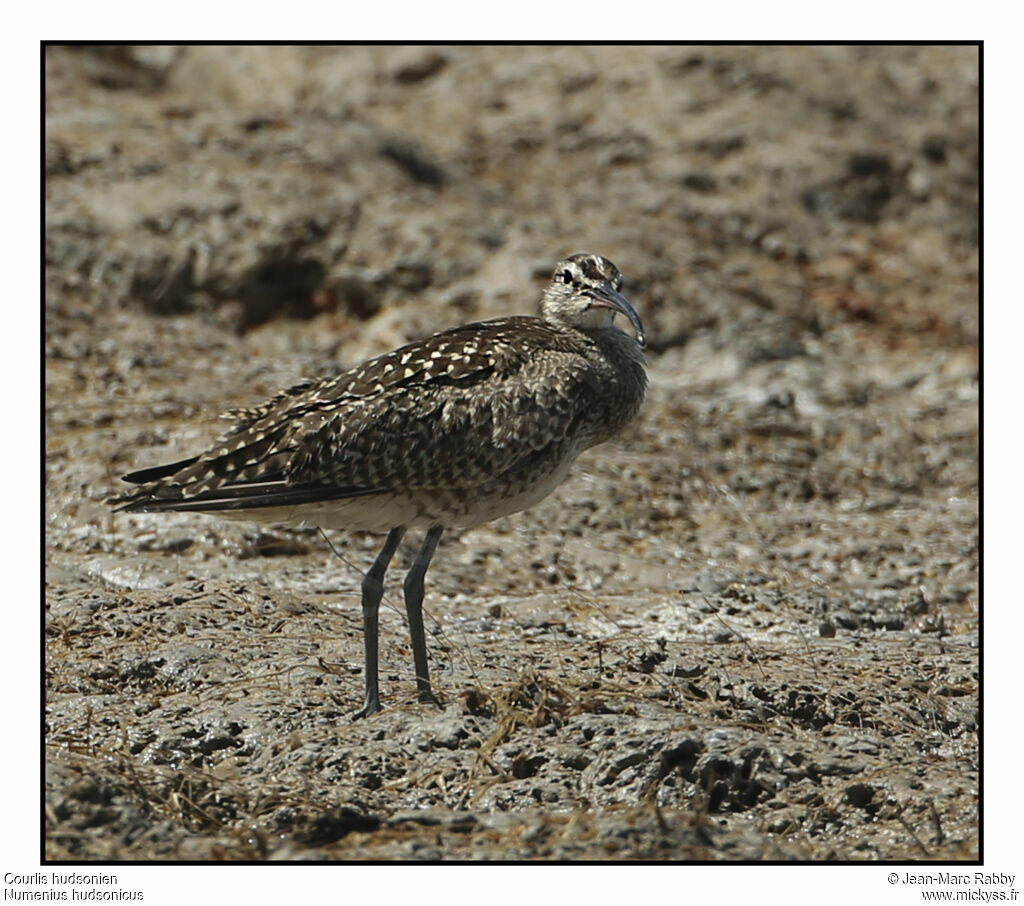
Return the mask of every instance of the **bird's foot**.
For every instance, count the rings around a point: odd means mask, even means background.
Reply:
[[[353,714],[352,719],[353,721],[368,717],[382,710],[383,710],[379,700],[375,698],[371,700],[368,698],[362,708]]]
[[[443,710],[443,703],[434,695],[432,691],[428,688],[419,690],[418,698],[419,702],[425,704],[431,704],[440,710]]]

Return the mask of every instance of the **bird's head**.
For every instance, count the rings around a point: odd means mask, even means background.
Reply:
[[[646,341],[643,327],[637,312],[620,292],[623,281],[622,275],[613,263],[598,254],[574,254],[559,262],[541,299],[541,312],[545,320],[558,326],[580,329],[610,328],[616,313],[621,313],[629,320],[635,332],[638,344],[642,347]]]

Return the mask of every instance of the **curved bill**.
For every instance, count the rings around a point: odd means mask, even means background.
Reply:
[[[626,298],[607,284],[601,287],[586,290],[585,294],[594,300],[593,304],[602,307],[612,309],[621,313],[629,320],[635,331],[637,343],[643,348],[646,344],[645,334],[642,323],[636,311]]]

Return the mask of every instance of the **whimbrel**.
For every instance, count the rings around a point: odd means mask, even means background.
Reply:
[[[444,529],[470,527],[522,510],[544,498],[563,481],[572,462],[583,451],[612,437],[638,413],[646,387],[643,326],[635,310],[621,293],[622,275],[608,259],[592,254],[574,254],[559,263],[540,301],[541,317],[505,317],[449,329],[380,356],[332,378],[302,383],[282,392],[257,408],[229,412],[236,424],[208,451],[184,460],[127,474],[123,479],[142,486],[112,501],[126,512],[189,511],[272,523],[387,532],[386,542],[361,583],[365,655],[365,700],[357,718],[381,710],[378,683],[378,613],[386,570],[408,528],[427,528],[425,539],[403,585],[420,701],[436,702],[431,689],[422,613],[425,574]],[[616,312],[625,315],[635,331],[635,339],[612,325]]]

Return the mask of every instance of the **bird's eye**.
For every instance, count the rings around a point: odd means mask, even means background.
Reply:
[[[562,280],[566,284],[570,284],[573,282],[573,278],[571,272],[567,269],[562,272],[560,276]]]

